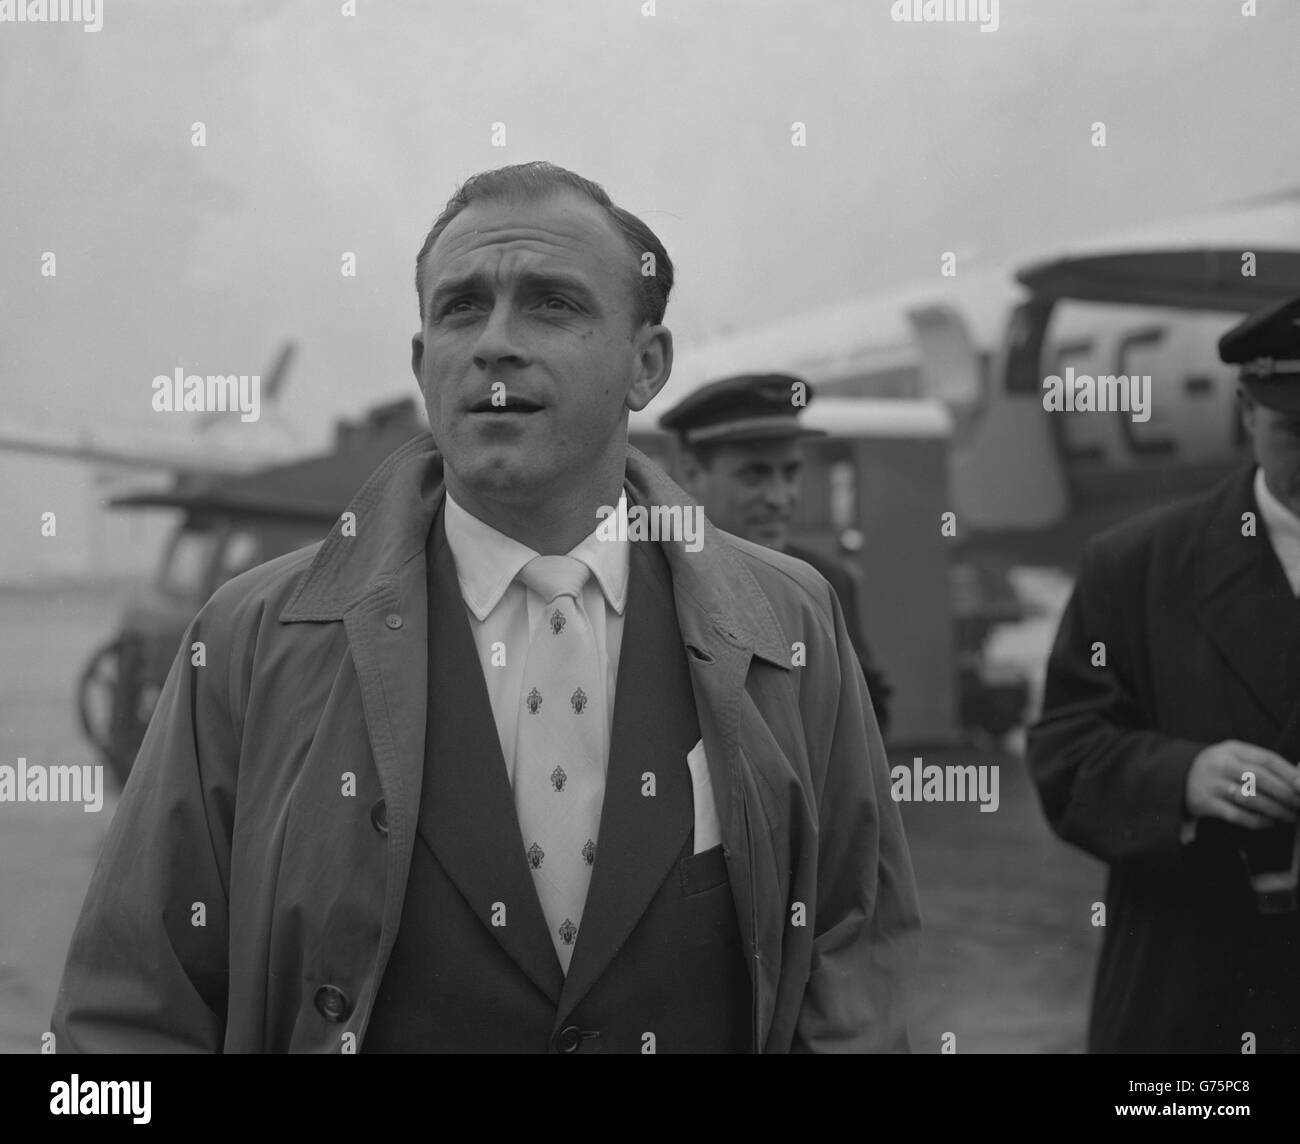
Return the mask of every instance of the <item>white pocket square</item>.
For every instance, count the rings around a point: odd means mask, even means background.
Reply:
[[[691,775],[693,790],[694,820],[694,836],[693,853],[698,854],[721,844],[720,829],[706,754],[702,738],[686,756]]]

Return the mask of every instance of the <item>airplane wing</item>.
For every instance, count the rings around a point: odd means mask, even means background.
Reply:
[[[7,419],[0,429],[0,450],[131,468],[168,471],[181,476],[226,476],[246,473],[271,464],[284,462],[302,453],[297,436],[277,400],[282,390],[297,348],[293,340],[284,341],[262,382],[261,420],[255,425],[241,424],[231,433],[227,414],[213,411],[191,415],[187,431],[173,434],[144,434],[101,426],[69,429]]]
[[[0,429],[0,450],[142,469],[159,469],[208,475],[226,475],[244,472],[259,463],[259,458],[214,454],[206,457],[202,447],[182,440],[175,443],[152,442],[142,445],[139,438],[113,434],[100,430],[59,430],[30,425],[8,423]]]
[[[1094,254],[1060,258],[1031,265],[1016,273],[1016,279],[1040,297],[1211,311],[1251,312],[1300,294],[1300,250],[1206,247]],[[1243,274],[1243,256],[1248,250],[1254,257],[1251,275]]]

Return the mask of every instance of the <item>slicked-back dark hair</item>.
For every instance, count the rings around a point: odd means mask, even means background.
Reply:
[[[502,167],[478,173],[466,180],[451,197],[429,231],[417,256],[415,280],[421,323],[426,315],[422,270],[425,258],[441,234],[455,217],[473,202],[490,201],[535,202],[565,191],[577,192],[600,206],[623,237],[632,256],[629,272],[632,290],[634,327],[639,328],[643,323],[662,324],[674,278],[672,262],[662,242],[641,219],[615,204],[600,185],[573,172],[548,162],[539,161]],[[645,253],[653,255],[655,270],[653,275],[641,274],[642,260]]]

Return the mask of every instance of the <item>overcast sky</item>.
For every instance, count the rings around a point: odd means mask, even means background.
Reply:
[[[458,181],[482,168],[546,157],[595,179],[660,232],[679,269],[668,321],[683,347],[707,334],[937,275],[940,251],[992,258],[1300,184],[1295,108],[1300,104],[1300,4],[1266,0],[1247,18],[1239,0],[1001,0],[996,33],[965,25],[893,23],[888,0],[658,0],[650,17],[639,0],[358,0],[351,18],[338,0],[107,1],[100,33],[65,25],[0,24],[0,414],[180,435],[182,427],[150,411],[151,378],[179,367],[198,373],[261,373],[285,336],[303,346],[284,403],[309,443],[323,440],[334,416],[414,391],[408,341],[416,323],[412,260],[426,229]],[[356,252],[358,277],[340,276],[341,252]],[[57,278],[40,277],[42,252],[57,254]],[[1093,122],[1106,123],[1107,147],[1089,145]],[[190,145],[194,122],[206,124],[206,148]],[[806,124],[807,146],[791,146],[793,122]],[[506,147],[492,146],[493,123],[505,124]]]

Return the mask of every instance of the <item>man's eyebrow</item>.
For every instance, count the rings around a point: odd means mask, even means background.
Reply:
[[[596,295],[589,283],[582,277],[561,271],[549,270],[547,271],[526,271],[520,274],[520,281],[526,287],[535,291],[553,289],[565,291],[576,294],[591,302],[597,301]]]
[[[577,295],[589,304],[596,304],[598,300],[591,286],[581,277],[554,270],[542,271],[522,271],[518,276],[518,284],[526,290],[537,292],[548,289],[565,291]],[[483,271],[475,271],[468,274],[442,280],[436,284],[430,295],[430,305],[434,306],[443,299],[464,293],[488,293],[491,288],[490,278]]]

